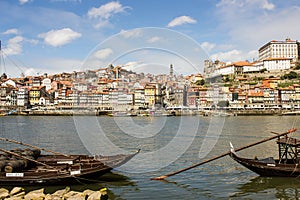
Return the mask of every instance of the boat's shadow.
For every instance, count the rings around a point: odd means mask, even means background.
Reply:
[[[258,176],[258,177],[252,179],[248,182],[237,187],[238,191],[232,195],[231,196],[239,199],[240,198],[250,195],[268,192],[268,191],[273,190],[272,193],[274,193],[275,197],[278,199],[299,199],[300,197],[300,187],[299,189],[300,182],[300,178],[288,177],[262,177]]]

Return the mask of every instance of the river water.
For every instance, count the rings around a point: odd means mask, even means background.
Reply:
[[[228,156],[168,178],[163,181],[154,181],[149,179],[172,172],[228,151],[230,142],[237,148],[263,139],[272,136],[271,131],[282,133],[294,127],[300,128],[299,116],[252,116],[218,117],[189,116],[181,117],[105,117],[83,116],[72,117],[62,116],[6,116],[0,118],[1,131],[0,136],[18,140],[56,151],[73,154],[103,154],[108,155],[118,153],[130,153],[141,147],[141,152],[127,164],[98,179],[92,184],[86,184],[70,185],[71,189],[79,191],[89,188],[96,190],[104,187],[108,187],[110,199],[256,199],[300,199],[300,178],[263,178],[236,163]],[[238,152],[240,156],[262,158],[272,156],[277,156],[277,147],[275,140]],[[58,189],[65,188],[66,186],[45,187],[45,192],[50,193]],[[1,148],[9,149],[15,147],[15,145],[0,142]],[[38,185],[24,188],[28,191],[41,188]],[[294,136],[300,135],[297,131]]]

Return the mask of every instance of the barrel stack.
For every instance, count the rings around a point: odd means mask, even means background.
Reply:
[[[33,160],[37,159],[40,156],[41,152],[42,151],[35,149],[15,149],[10,151],[18,155],[23,156],[21,157],[20,157],[12,155],[6,153],[2,154],[0,154],[0,168],[1,172],[12,173],[12,172],[16,172],[33,167],[35,163],[31,161],[30,160],[30,159]]]

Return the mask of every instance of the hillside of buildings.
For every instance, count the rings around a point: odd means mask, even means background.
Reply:
[[[203,64],[204,68],[203,74],[175,75],[173,71],[176,66],[171,64],[169,74],[154,75],[128,71],[119,66],[110,65],[99,69],[49,75],[30,76],[15,78],[7,77],[4,72],[0,78],[1,84],[0,90],[1,94],[0,104],[2,112],[15,110],[19,112],[37,109],[71,110],[112,111],[136,111],[187,108],[198,111],[219,108],[230,110],[261,109],[284,109],[291,110],[300,109],[300,83],[299,42],[288,39],[284,41],[271,41],[259,48],[259,59],[253,62],[246,61],[228,62],[206,60]]]

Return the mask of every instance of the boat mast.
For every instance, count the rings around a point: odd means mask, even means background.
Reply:
[[[3,72],[5,67],[5,65],[2,49],[2,42],[0,39],[0,72]]]

